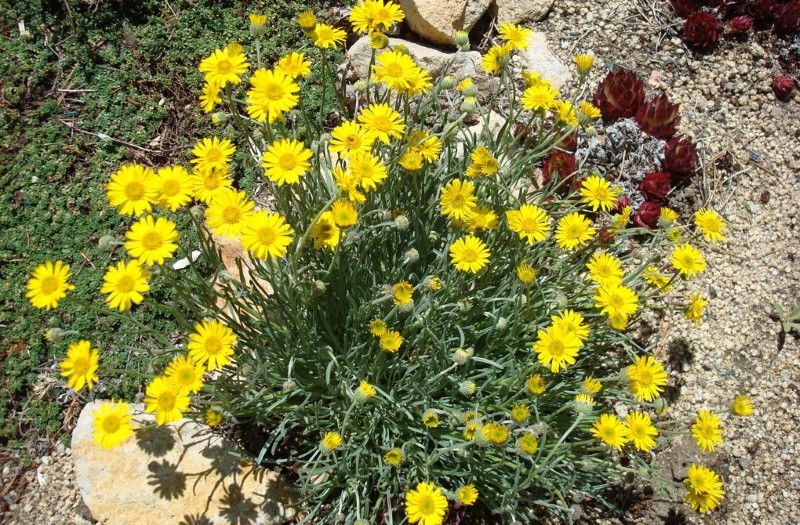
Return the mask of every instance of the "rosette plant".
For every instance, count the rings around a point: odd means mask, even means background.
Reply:
[[[620,68],[608,73],[598,86],[593,99],[594,105],[600,109],[603,119],[607,121],[635,116],[644,102],[645,98],[644,83],[635,72]]]

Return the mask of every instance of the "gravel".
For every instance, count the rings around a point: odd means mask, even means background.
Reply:
[[[591,51],[598,57],[591,78],[595,86],[612,62],[638,72],[647,82],[649,95],[664,91],[672,101],[681,103],[681,133],[692,135],[705,151],[704,173],[671,201],[685,215],[704,204],[719,210],[730,224],[729,241],[706,249],[709,269],[686,285],[684,291],[702,291],[710,300],[707,317],[698,329],[677,315],[654,319],[653,334],[668,334],[661,344],[661,356],[671,364],[671,418],[692,418],[702,407],[718,411],[724,419],[725,441],[716,454],[699,454],[690,437],[678,439],[657,454],[655,465],[666,478],[681,476],[689,462],[700,461],[722,473],[727,494],[720,509],[703,517],[679,502],[683,495],[657,496],[636,509],[635,523],[668,523],[789,525],[800,517],[800,438],[795,434],[800,422],[800,346],[793,335],[783,335],[772,304],[792,310],[800,301],[800,278],[797,182],[800,178],[800,115],[797,91],[790,103],[777,102],[770,88],[777,53],[789,53],[788,44],[779,48],[760,36],[743,42],[724,42],[712,55],[698,55],[686,49],[675,33],[659,31],[669,20],[660,1],[630,0],[559,0],[547,20],[532,27],[547,32],[555,53],[568,65],[574,53]],[[59,447],[34,462],[35,468],[24,471],[8,457],[0,469],[0,480],[12,489],[4,493],[0,522],[11,524],[92,524],[75,487],[70,449]],[[757,412],[746,419],[728,415],[727,408],[737,393],[751,396]],[[613,520],[591,520],[595,523],[618,523]]]

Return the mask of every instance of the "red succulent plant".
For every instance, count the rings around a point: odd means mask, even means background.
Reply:
[[[640,227],[651,229],[657,227],[661,209],[661,205],[656,202],[647,201],[641,204],[633,216],[633,222]]]
[[[753,17],[756,24],[763,27],[768,27],[772,25],[775,20],[777,14],[780,7],[778,0],[755,0],[750,6],[750,12]]]
[[[662,139],[666,139],[675,134],[678,125],[680,121],[679,109],[680,105],[670,103],[666,95],[662,94],[648,101],[642,105],[635,116],[635,119],[640,129],[646,133],[656,138]]]
[[[786,34],[795,33],[800,31],[800,0],[793,0],[784,4],[777,9],[774,26],[775,32]]]
[[[773,79],[772,85],[772,89],[777,98],[784,100],[789,98],[795,86],[794,80],[788,76],[778,76]]]
[[[554,151],[548,158],[544,160],[542,165],[543,181],[546,185],[557,178],[558,183],[565,182],[560,188],[565,191],[577,188],[578,184],[576,173],[577,169],[577,162],[575,156],[570,154],[559,151]]]
[[[623,69],[617,69],[608,73],[599,85],[593,99],[594,105],[600,109],[603,119],[607,121],[622,118],[633,117],[641,106],[645,99],[644,84],[635,72]]]
[[[691,13],[695,12],[699,8],[694,0],[670,0],[670,4],[678,17],[687,18]]]
[[[668,173],[660,172],[653,172],[645,175],[639,186],[639,189],[646,201],[663,202],[671,187],[671,178]]]
[[[686,43],[698,50],[705,51],[710,51],[716,46],[721,37],[721,24],[718,18],[714,15],[705,11],[698,11],[691,14],[686,20],[683,27],[683,35]]]
[[[689,139],[676,136],[666,142],[664,150],[664,160],[661,168],[672,176],[672,184],[676,185],[689,177],[695,170],[699,162],[696,145]]]
[[[742,15],[732,18],[729,22],[727,28],[729,34],[733,35],[737,35],[744,34],[752,28],[754,21],[752,17],[746,15]]]

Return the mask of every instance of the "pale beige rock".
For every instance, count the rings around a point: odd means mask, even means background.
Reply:
[[[405,19],[409,27],[417,34],[435,44],[454,45],[456,32],[461,30],[469,32],[477,22],[486,12],[492,2],[491,0],[396,0],[405,13]]]
[[[497,12],[497,25],[506,23],[519,24],[531,21],[540,21],[545,18],[554,4],[555,0],[496,0]]]
[[[481,56],[479,52],[475,51],[455,53],[448,53],[429,47],[400,39],[390,38],[389,42],[391,46],[401,44],[407,47],[411,56],[418,65],[428,71],[432,77],[436,78],[445,73],[451,75],[459,81],[465,78],[472,78],[479,91],[484,94],[491,93],[497,86],[497,79],[486,74],[481,68]],[[363,37],[352,45],[347,54],[349,61],[360,78],[366,78],[369,70],[371,51],[368,37]],[[453,62],[447,70],[448,63],[453,58]]]
[[[107,451],[92,442],[93,414],[101,402],[95,401],[83,408],[72,436],[72,448],[75,465],[75,482],[94,519],[105,525],[159,525],[185,523],[276,525],[284,523],[294,514],[285,507],[294,500],[291,492],[276,473],[259,468],[235,456],[240,453],[235,444],[211,433],[208,428],[186,419],[164,426],[141,426],[154,422],[151,414],[142,414],[143,404],[133,404],[135,434],[119,447]]]
[[[533,32],[529,40],[529,48],[521,53],[526,69],[532,71],[537,72],[557,89],[561,87],[570,77],[570,69],[553,53],[548,44],[546,35],[541,32]]]
[[[269,282],[254,274],[250,266],[252,262],[249,256],[245,251],[243,246],[240,240],[216,236],[213,236],[214,243],[219,251],[225,269],[232,278],[242,282],[246,287],[262,290],[268,295],[272,294],[273,290]],[[217,307],[223,309],[227,309],[227,302],[221,297],[217,297]],[[220,282],[215,282],[215,288],[220,289]],[[253,285],[254,280],[258,287]],[[239,269],[239,264],[241,264],[241,272]],[[241,261],[237,264],[237,259]]]

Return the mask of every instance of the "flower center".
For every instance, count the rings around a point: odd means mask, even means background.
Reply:
[[[160,410],[169,411],[173,410],[176,400],[176,396],[172,393],[163,393],[158,399],[158,407]]]
[[[392,127],[392,123],[388,118],[384,117],[377,117],[373,119],[372,126],[375,129],[379,131],[388,132]]]
[[[525,232],[530,233],[535,233],[539,231],[539,222],[532,218],[524,218],[522,222],[522,228]]]
[[[257,236],[258,241],[262,244],[267,246],[272,245],[276,238],[276,232],[271,228],[263,228],[258,231]]]
[[[648,386],[652,383],[653,379],[652,374],[649,370],[639,370],[637,380],[641,386]]]
[[[117,291],[121,293],[128,293],[132,291],[134,287],[135,283],[134,279],[128,275],[124,275],[118,280],[117,285]]]
[[[73,367],[73,374],[79,376],[83,376],[88,372],[90,364],[89,365],[89,360],[83,357],[79,357],[74,359],[72,363]]]
[[[214,162],[218,161],[222,157],[222,153],[220,149],[216,148],[211,148],[206,151],[204,157],[207,162]]]
[[[241,218],[241,211],[238,207],[230,206],[225,208],[222,215],[223,221],[228,224],[235,224],[239,222]]]
[[[226,59],[222,59],[217,64],[217,72],[220,74],[230,74],[233,68],[231,62]]]
[[[134,181],[129,183],[125,186],[125,193],[127,197],[131,200],[138,200],[142,198],[145,192],[145,188],[143,184]]]
[[[292,154],[285,154],[280,156],[278,163],[281,169],[288,171],[292,170],[296,167],[297,163],[297,158]]]
[[[347,137],[343,141],[347,149],[354,149],[360,147],[362,142],[357,135],[351,135]]]
[[[61,283],[59,278],[55,276],[47,276],[41,280],[41,292],[45,295],[49,295],[57,291]]]
[[[161,247],[163,242],[161,235],[158,233],[153,231],[145,234],[142,238],[142,245],[146,250],[150,251],[155,250]]]
[[[273,101],[277,101],[284,97],[284,87],[277,83],[272,83],[267,86],[265,90],[265,94],[267,98]]]
[[[168,180],[163,184],[161,189],[162,193],[166,196],[173,196],[177,194],[180,190],[180,186],[177,181],[173,180]]]
[[[608,301],[609,305],[616,309],[622,309],[625,305],[624,299],[621,295],[617,294],[613,294],[609,296]]]
[[[220,351],[222,346],[221,342],[219,338],[215,336],[208,336],[205,341],[204,346],[206,353],[210,355],[216,355]]]
[[[469,248],[467,248],[462,251],[462,258],[465,262],[470,263],[477,261],[478,257],[476,250]]]
[[[564,352],[564,347],[563,343],[559,340],[552,340],[549,346],[549,351],[551,355],[555,358],[559,358],[563,356]]]
[[[391,63],[386,67],[386,71],[388,75],[394,78],[399,78],[403,76],[404,72],[403,67],[399,64],[395,63]]]
[[[583,232],[583,227],[580,225],[569,225],[565,233],[567,238],[572,239],[578,239],[582,236]]]
[[[120,429],[121,425],[121,421],[119,417],[115,416],[107,416],[102,423],[102,428],[105,433],[110,434],[114,434]]]
[[[215,174],[213,174],[208,176],[203,179],[204,188],[207,190],[212,191],[216,189],[220,186],[221,182],[221,177]]]
[[[186,367],[179,372],[178,376],[178,380],[180,384],[185,385],[189,385],[193,383],[195,378],[194,374],[194,370],[192,368]]]

